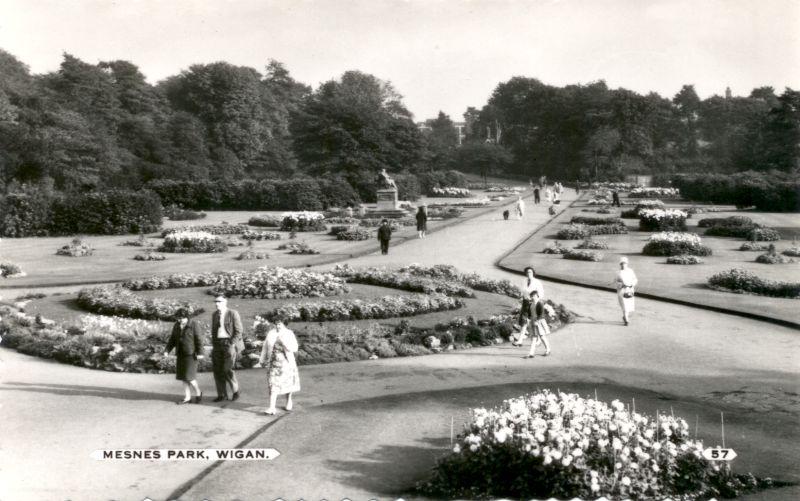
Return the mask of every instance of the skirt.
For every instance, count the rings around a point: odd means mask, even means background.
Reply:
[[[624,313],[630,313],[635,311],[635,305],[634,300],[636,299],[632,296],[626,299],[623,295],[624,288],[618,291],[618,297],[619,303]]]
[[[179,380],[188,382],[196,378],[198,362],[195,358],[195,355],[183,355],[176,358],[176,379]]]
[[[300,391],[300,387],[299,372],[296,363],[293,358],[291,360],[282,352],[278,350],[274,350],[267,373],[269,390],[271,394],[276,394],[278,395]]]

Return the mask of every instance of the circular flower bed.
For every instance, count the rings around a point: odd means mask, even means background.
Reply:
[[[566,247],[562,246],[560,242],[556,241],[549,244],[542,251],[543,253],[548,254],[562,254],[569,249]]]
[[[574,248],[577,249],[603,250],[609,249],[609,245],[607,241],[603,239],[599,240],[595,240],[588,238]]]
[[[777,253],[774,244],[770,244],[767,249],[766,253],[756,257],[755,262],[763,264],[786,264],[793,263],[796,261],[790,257],[783,255]]]
[[[643,255],[656,256],[668,256],[685,255],[708,256],[712,254],[712,250],[701,244],[701,240],[698,235],[691,233],[669,232],[651,234],[648,242],[644,247],[642,251]]]
[[[269,254],[261,252],[257,252],[250,250],[240,253],[235,259],[238,260],[269,259]]]
[[[786,282],[763,279],[746,270],[736,268],[716,274],[708,279],[708,283],[711,288],[727,292],[744,293],[748,293],[773,297],[789,298],[800,299],[800,283],[796,282]]]
[[[615,399],[610,405],[597,400],[564,393],[555,394],[545,390],[526,396],[507,400],[497,409],[473,409],[472,419],[459,436],[452,453],[437,464],[431,479],[418,487],[423,494],[437,497],[471,499],[509,498],[513,499],[550,498],[568,499],[572,498],[593,499],[603,496],[613,499],[683,497],[691,498],[734,497],[744,492],[772,486],[769,481],[760,481],[751,476],[733,475],[726,466],[702,458],[703,442],[690,437],[688,424],[683,419],[661,414],[650,416],[628,411],[623,403]]]
[[[267,232],[259,231],[245,230],[239,237],[245,240],[267,241],[274,240],[280,240],[281,238],[280,233],[274,232]]]
[[[644,209],[639,211],[639,229],[642,231],[687,231],[686,220],[688,216],[686,212],[675,209]]]
[[[141,254],[136,254],[133,259],[139,261],[162,261],[166,259],[166,256],[152,252],[152,250],[148,250]]]
[[[637,219],[641,210],[650,209],[666,209],[663,201],[656,199],[648,199],[646,200],[640,200],[633,209],[627,210],[622,211],[620,217],[626,219]]]
[[[739,248],[740,251],[764,251],[768,250],[768,245],[756,242],[750,241],[745,241]]]
[[[702,264],[703,260],[696,256],[692,255],[678,255],[674,256],[669,256],[666,261],[667,264],[687,265],[691,265]]]
[[[159,252],[182,253],[214,253],[227,252],[228,248],[228,244],[223,240],[217,236],[207,232],[201,231],[196,232],[184,231],[178,231],[166,235],[162,244],[158,249]]]
[[[437,293],[432,295],[422,294],[407,296],[385,296],[372,301],[358,300],[338,300],[289,304],[265,313],[262,317],[271,320],[280,316],[286,316],[295,321],[313,321],[317,322],[374,319],[382,319],[412,316],[441,311],[454,310],[464,306],[463,300]]]
[[[344,280],[328,273],[319,273],[295,269],[288,269],[277,267],[263,267],[254,271],[238,272],[230,272],[220,275],[216,283],[209,293],[214,295],[222,294],[228,297],[251,297],[265,299],[284,298],[317,297],[333,296],[350,291]]]
[[[794,257],[800,257],[800,247],[794,246],[783,250],[782,254],[787,256]]]
[[[204,308],[185,301],[177,301],[164,298],[145,299],[121,287],[99,286],[80,290],[77,299],[78,305],[83,309],[90,312],[99,314],[149,320],[175,320],[179,311],[184,310],[192,316],[202,313]]]

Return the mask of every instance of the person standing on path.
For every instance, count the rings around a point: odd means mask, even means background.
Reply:
[[[612,191],[612,206],[620,207],[621,206],[620,201],[619,194],[617,190]]]
[[[550,345],[547,337],[550,333],[550,328],[546,321],[544,302],[540,298],[537,290],[533,290],[531,297],[531,321],[533,328],[531,345],[529,353],[525,358],[531,358],[535,357],[535,352],[536,348],[540,342],[544,344],[546,350],[543,356],[549,356],[551,352]]]
[[[523,218],[524,214],[524,201],[523,201],[521,196],[519,196],[515,207],[517,215],[517,219],[520,220]]]
[[[636,275],[633,270],[628,267],[628,258],[623,256],[620,260],[619,264],[620,268],[615,277],[615,283],[617,290],[618,299],[623,315],[623,321],[625,326],[629,325],[630,313],[635,312],[634,298],[635,292],[635,288],[638,282]]]
[[[387,219],[383,219],[379,228],[378,229],[377,236],[380,243],[381,252],[384,256],[388,254],[390,240],[391,240],[392,229]]]
[[[533,191],[534,195],[534,202],[535,204],[539,204],[540,202],[540,187],[537,185],[534,189]]]
[[[534,291],[540,299],[544,296],[544,291],[542,282],[535,277],[535,271],[533,267],[527,267],[523,270],[526,276],[525,281],[521,289],[522,297],[522,304],[520,316],[518,324],[520,325],[520,333],[518,338],[514,344],[521,346],[522,342],[527,336],[527,328],[530,323],[529,319],[532,317],[532,304],[531,299]]]
[[[545,200],[549,203],[553,202],[552,201],[552,192],[550,188],[548,186],[545,190]]]
[[[240,397],[239,385],[235,375],[234,368],[238,353],[244,349],[242,334],[243,330],[241,319],[238,312],[227,308],[227,300],[225,296],[219,294],[215,299],[215,305],[217,309],[212,316],[212,364],[217,393],[217,398],[213,401],[218,402],[228,399],[228,385],[232,390],[231,400],[235,401]]]
[[[176,379],[183,381],[184,391],[184,399],[175,403],[184,404],[193,402],[197,404],[201,402],[202,396],[196,378],[198,360],[204,359],[202,338],[199,323],[195,320],[189,318],[189,312],[181,307],[176,313],[177,320],[174,325],[164,353],[166,357],[174,347],[176,354]],[[192,388],[196,394],[192,401]]]
[[[416,217],[418,236],[419,239],[425,238],[427,229],[427,213],[426,206],[422,204],[418,209]]]
[[[299,349],[297,340],[293,332],[287,328],[288,318],[283,316],[277,318],[273,328],[268,332],[262,348],[259,366],[267,366],[267,378],[269,397],[269,407],[263,412],[268,415],[274,415],[276,411],[277,396],[286,394],[286,400],[285,411],[293,410],[292,394],[300,390],[299,370],[296,363],[295,354]]]

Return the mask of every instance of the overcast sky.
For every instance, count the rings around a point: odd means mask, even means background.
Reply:
[[[756,86],[771,85],[780,93],[785,87],[800,88],[800,0],[407,0],[162,0],[0,0],[0,46],[40,73],[57,70],[63,51],[88,62],[121,59],[135,63],[152,83],[195,64],[222,60],[262,71],[270,58],[283,62],[295,78],[314,87],[354,68],[392,82],[417,120],[434,117],[440,109],[460,121],[467,106],[483,106],[498,83],[517,75],[534,77],[554,86],[605,80],[611,88],[620,87],[672,97],[683,84],[694,84],[701,97],[724,93],[726,85],[737,95],[746,95]]]

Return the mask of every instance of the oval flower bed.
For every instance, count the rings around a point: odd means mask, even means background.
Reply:
[[[701,244],[701,240],[699,236],[692,233],[670,232],[664,232],[651,235],[648,242],[644,247],[642,251],[643,255],[656,256],[666,256],[685,255],[708,256],[712,254],[712,250]]]
[[[207,232],[186,232],[182,231],[167,234],[162,244],[158,249],[159,252],[181,253],[219,253],[228,251],[228,246],[226,242],[217,236]]]
[[[624,219],[638,219],[640,211],[647,209],[666,209],[663,201],[656,199],[648,199],[646,200],[640,200],[633,209],[623,210],[620,217]]]
[[[178,312],[182,309],[192,316],[198,315],[204,311],[203,307],[184,301],[171,300],[167,298],[143,298],[126,289],[116,286],[97,286],[99,287],[84,288],[78,293],[77,300],[78,305],[83,309],[90,312],[99,314],[149,320],[175,320]]]
[[[172,233],[207,233],[213,235],[235,235],[243,233],[248,230],[246,226],[242,225],[221,224],[217,225],[199,225],[185,226],[174,228],[164,229],[161,234],[161,238],[165,238]]]
[[[450,280],[438,278],[430,278],[423,275],[410,272],[400,272],[379,268],[354,269],[347,266],[341,266],[334,269],[333,273],[351,283],[356,283],[394,288],[414,292],[420,292],[428,294],[440,293],[452,296],[471,298],[475,295],[470,288]]]
[[[562,254],[564,259],[587,261],[596,262],[602,261],[604,256],[603,254],[595,251],[578,249],[566,249]]]
[[[571,240],[584,239],[593,235],[618,234],[627,234],[627,227],[623,224],[584,225],[582,224],[570,224],[565,227],[560,229],[556,235],[556,239],[567,240]]]
[[[286,212],[282,214],[280,230],[284,231],[307,232],[325,231],[326,227],[323,213],[318,212],[308,211],[303,211],[299,212]]]
[[[432,187],[430,195],[434,197],[441,197],[464,198],[468,198],[473,196],[469,189],[464,188],[448,187]]]
[[[372,232],[361,228],[350,228],[343,231],[340,231],[336,233],[337,240],[344,241],[360,241],[367,240],[372,238]]]
[[[447,296],[439,293],[433,294],[418,294],[410,296],[384,296],[373,301],[355,300],[338,300],[289,304],[271,311],[262,315],[265,319],[272,319],[278,316],[287,316],[294,321],[312,321],[316,322],[373,319],[381,319],[412,316],[441,311],[454,310],[464,306],[464,302],[460,299]]]
[[[504,401],[500,407],[492,409],[476,408],[449,456],[439,461],[430,480],[418,486],[424,495],[447,498],[476,499],[508,498],[515,499],[547,498],[570,499],[575,497],[594,499],[603,496],[614,499],[659,499],[669,497],[691,498],[734,497],[746,492],[774,486],[770,480],[759,480],[751,475],[733,475],[727,467],[702,458],[703,442],[690,437],[688,425],[685,420],[669,415],[650,416],[628,411],[623,403],[615,399],[611,404],[566,393],[555,394],[546,390]]]
[[[667,198],[679,198],[680,194],[679,189],[667,187],[635,187],[629,192],[628,196],[632,198],[646,198],[650,197]]]
[[[214,295],[222,294],[228,297],[251,297],[265,299],[311,297],[320,297],[338,295],[349,291],[345,281],[328,273],[320,273],[294,269],[288,269],[277,267],[263,267],[253,271],[230,272],[219,275],[217,281],[209,292]]]
[[[730,270],[713,275],[707,280],[710,288],[726,292],[744,293],[783,298],[791,298],[795,299],[800,298],[800,283],[796,282],[786,282],[763,279],[746,270],[734,268]]]
[[[675,209],[644,209],[639,212],[639,229],[642,231],[687,231],[686,220],[688,216],[686,212]]]
[[[705,218],[698,221],[698,227],[703,227],[708,228],[705,234],[709,236],[735,237],[746,238],[752,229],[759,227],[750,218],[743,216],[733,216],[725,218]]]

